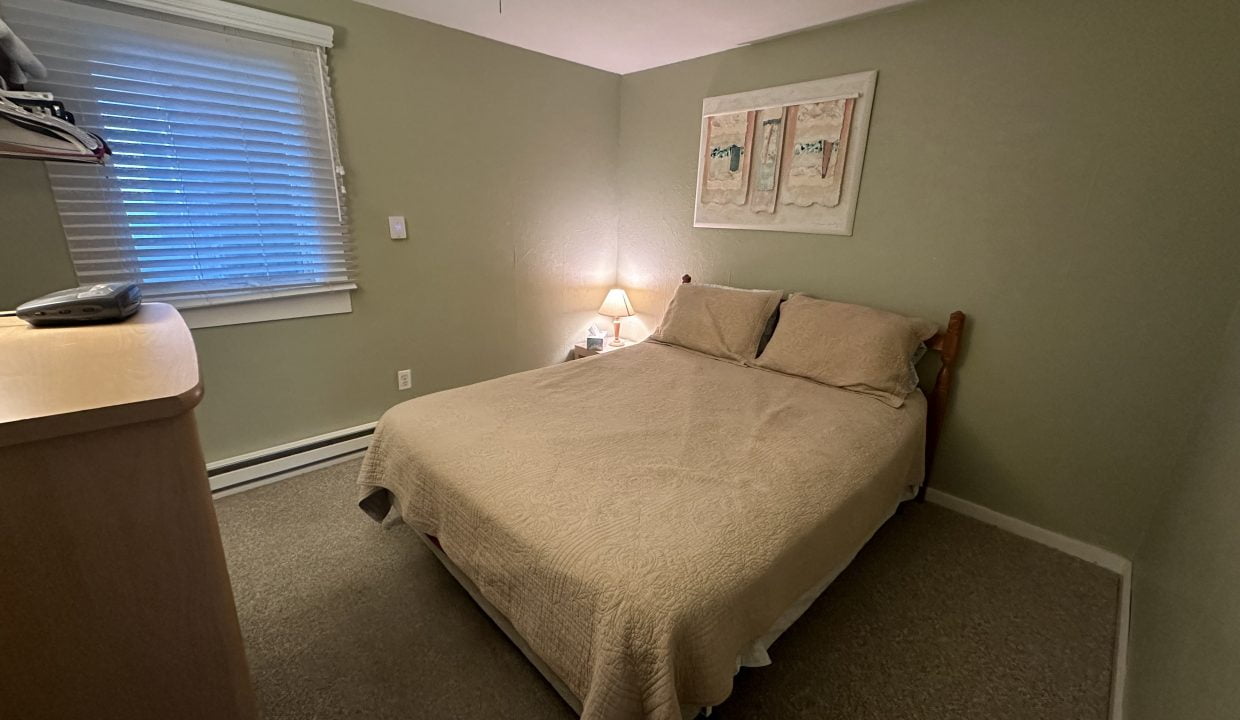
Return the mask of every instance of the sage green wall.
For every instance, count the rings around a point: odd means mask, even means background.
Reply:
[[[76,281],[52,196],[48,187],[47,173],[43,163],[0,159],[0,308],[9,309],[26,300],[54,290],[75,285]]]
[[[1235,32],[1240,3],[1213,1],[1193,2],[936,0],[621,78],[619,279],[653,328],[679,275],[687,271],[702,281],[803,291],[944,320],[951,309],[964,309],[973,320],[934,482],[944,490],[1003,512],[1132,556],[1184,439],[1207,363],[1200,349],[1219,332],[1236,296],[1240,250],[1235,219],[1238,109]],[[866,70],[880,71],[853,237],[691,228],[702,98]]]
[[[206,394],[199,417],[207,457],[216,459],[374,420],[389,406],[413,396],[562,360],[615,278],[615,166],[619,77],[345,0],[267,0],[261,7],[334,26],[337,44],[331,55],[333,83],[360,274],[351,314],[195,330]],[[0,308],[75,283],[42,163],[3,160],[0,173]],[[386,216],[407,215],[411,240],[387,240]],[[412,368],[414,392],[397,392],[394,372]]]
[[[1195,720],[1235,720],[1240,702],[1240,562],[1240,308],[1239,304],[1232,320],[1228,343],[1216,354],[1220,371],[1206,389],[1207,406],[1193,426],[1192,440],[1174,468],[1171,485],[1159,503],[1154,520],[1135,559],[1128,717],[1132,720],[1161,720],[1165,718],[1191,718]]]

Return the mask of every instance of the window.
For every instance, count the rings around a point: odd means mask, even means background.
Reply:
[[[2,15],[48,68],[48,79],[32,82],[28,89],[51,91],[76,117],[78,125],[102,135],[114,151],[105,167],[49,162],[48,173],[79,282],[139,281],[146,298],[169,302],[183,309],[235,305],[197,325],[250,321],[284,316],[347,311],[354,274],[324,47],[331,45],[331,28],[213,0],[82,2],[59,0],[0,0]],[[142,8],[147,5],[178,13],[174,16]]]

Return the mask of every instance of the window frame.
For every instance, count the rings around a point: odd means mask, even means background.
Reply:
[[[189,327],[195,329],[348,313],[352,312],[352,291],[358,287],[351,283],[346,285],[334,285],[297,294],[287,294],[266,298],[251,299],[225,304],[196,306],[178,310]]]
[[[290,290],[278,290],[265,297],[262,288],[256,289],[252,297],[190,303],[178,309],[190,328],[202,328],[347,313],[352,311],[352,291],[358,287],[354,281]],[[108,3],[132,7],[159,16],[170,16],[166,21],[174,22],[179,18],[219,27],[309,44],[319,47],[325,74],[326,70],[325,50],[333,46],[334,29],[330,26],[219,0],[107,0]],[[324,104],[336,167],[338,192],[343,192],[343,175],[327,77],[323,77]]]

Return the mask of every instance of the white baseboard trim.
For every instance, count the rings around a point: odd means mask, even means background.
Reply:
[[[370,446],[376,421],[217,461],[207,464],[210,487],[216,498],[268,484],[315,469],[358,457]]]
[[[1131,561],[1116,553],[1040,527],[930,487],[925,495],[928,501],[1107,569],[1120,576],[1120,592],[1117,623],[1117,638],[1113,665],[1114,669],[1111,693],[1111,720],[1123,720],[1130,626],[1132,565]]]
[[[931,487],[927,489],[926,499],[931,502],[1055,549],[1122,575],[1131,569],[1131,562],[1118,554],[1076,539],[1065,536],[949,494]]]
[[[1126,676],[1128,667],[1132,585],[1131,561],[1121,573],[1120,601],[1111,703],[1111,720],[1124,720],[1125,716],[1124,704],[1126,695]]]
[[[218,499],[241,493],[320,469],[352,460],[361,458],[366,450],[362,449],[348,454],[300,467],[287,472],[239,484],[232,485],[212,492],[212,499]]]

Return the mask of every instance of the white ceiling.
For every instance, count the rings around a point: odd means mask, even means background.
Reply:
[[[624,74],[714,53],[752,42],[904,4],[911,0],[611,0],[502,0],[503,12],[499,13],[499,0],[360,0],[365,3],[506,43],[604,70]]]

